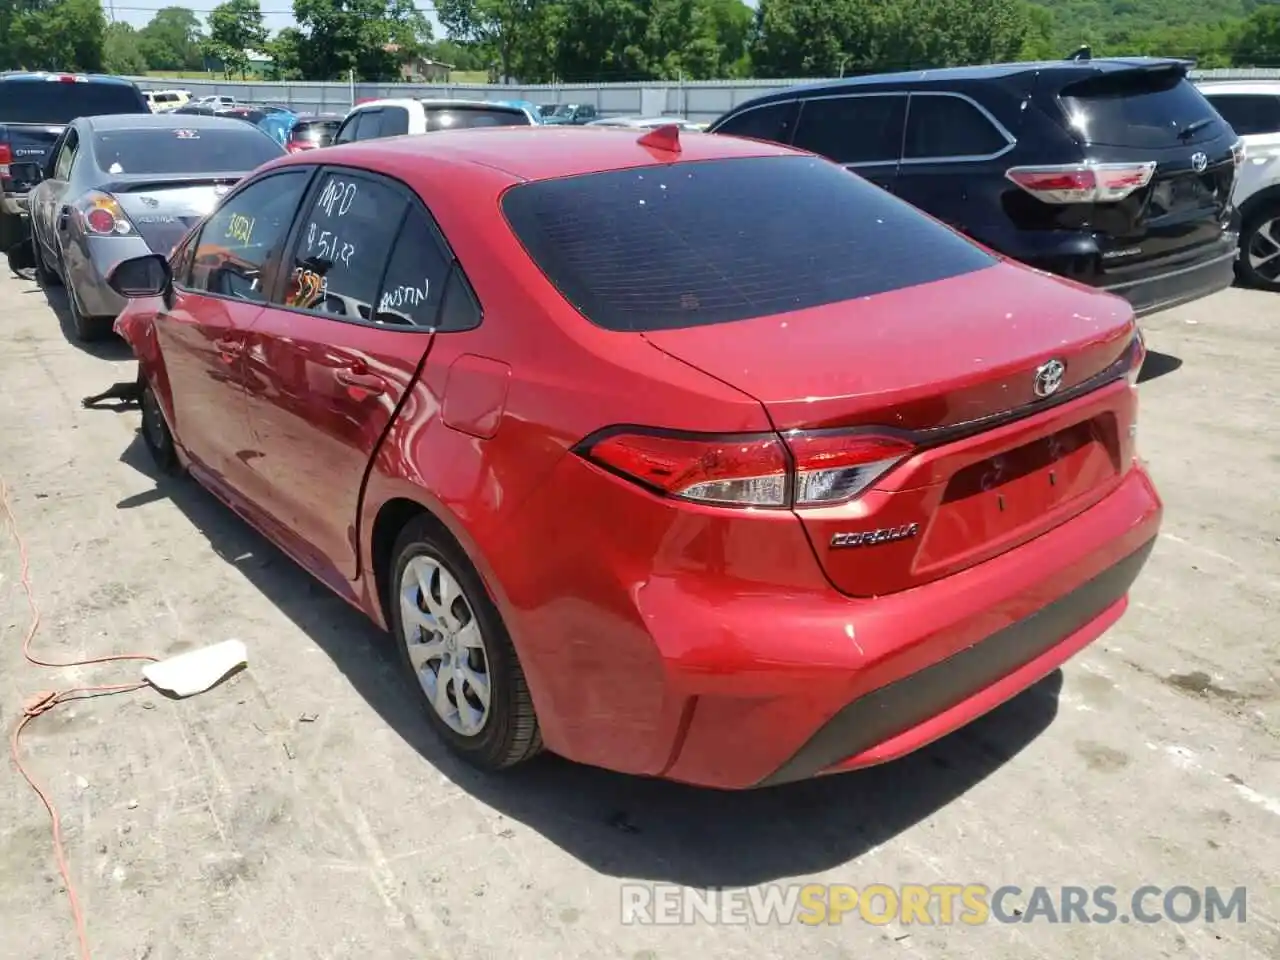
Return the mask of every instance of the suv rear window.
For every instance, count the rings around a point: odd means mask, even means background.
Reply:
[[[134,86],[117,83],[87,82],[73,83],[42,79],[0,80],[0,123],[66,124],[82,116],[147,113],[151,112],[140,92]]]
[[[617,332],[672,329],[738,321],[825,305],[953,277],[991,266],[996,260],[975,245],[880,188],[832,163],[803,155],[703,161],[605,172],[517,185],[503,194],[502,209],[517,238],[553,285],[592,323]]]
[[[1059,95],[1068,117],[1073,119],[1072,131],[1086,143],[1117,147],[1163,148],[1213,139],[1222,135],[1222,123],[1216,111],[1179,69],[1137,70],[1098,75],[1067,86]],[[1181,131],[1191,131],[1180,138]]]
[[[476,106],[472,107],[453,106],[441,107],[425,105],[426,131],[480,127],[530,125],[529,117],[521,110],[510,108]]]

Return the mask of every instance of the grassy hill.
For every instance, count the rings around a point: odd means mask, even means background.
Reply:
[[[1259,7],[1278,0],[1029,0],[1035,5],[1046,8],[1052,17],[1050,36],[1055,44],[1067,51],[1083,43],[1091,43],[1096,53],[1156,52],[1129,48],[1164,44],[1170,54],[1195,55],[1204,48],[1213,46],[1217,39]]]

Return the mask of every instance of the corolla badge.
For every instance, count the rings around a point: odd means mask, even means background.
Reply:
[[[1208,159],[1206,154],[1202,152],[1196,152],[1190,157],[1193,170],[1197,174],[1202,173],[1207,169]]]
[[[866,546],[894,542],[915,537],[919,530],[919,526],[916,522],[897,526],[857,532],[837,533],[832,536],[830,543],[831,548],[842,548]]]
[[[1037,368],[1034,375],[1033,388],[1035,395],[1040,398],[1046,398],[1056,393],[1063,383],[1066,367],[1062,361],[1053,358]]]

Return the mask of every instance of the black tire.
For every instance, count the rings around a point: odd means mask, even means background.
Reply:
[[[32,253],[36,281],[43,288],[48,288],[60,286],[62,282],[60,276],[48,266],[41,245],[36,238],[33,231],[31,239]]]
[[[491,771],[506,768],[532,758],[543,749],[534,707],[518,657],[499,613],[471,562],[448,534],[431,517],[423,515],[408,522],[395,543],[386,603],[392,632],[407,679],[433,729],[453,752],[477,768]],[[401,580],[410,562],[423,556],[445,568],[461,588],[465,608],[473,614],[483,640],[489,686],[489,711],[477,733],[468,736],[450,727],[432,705],[410,658],[400,601]]]
[[[66,283],[66,290],[68,306],[76,339],[81,342],[94,342],[102,340],[111,333],[114,318],[106,317],[94,317],[86,315],[80,306],[72,283]]]
[[[166,475],[176,475],[182,472],[173,437],[162,409],[150,385],[140,378],[140,384],[142,388],[140,404],[142,417],[141,432],[143,441],[159,472]]]
[[[1242,225],[1240,239],[1240,254],[1236,264],[1236,274],[1242,283],[1253,288],[1275,292],[1280,291],[1280,205],[1270,205],[1264,208],[1251,212]],[[1254,256],[1272,258],[1256,265],[1252,261]]]

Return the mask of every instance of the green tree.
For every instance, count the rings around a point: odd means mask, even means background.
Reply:
[[[202,69],[204,62],[202,47],[204,39],[200,22],[195,13],[185,7],[166,7],[157,11],[148,24],[139,31],[142,52],[151,69],[174,71],[188,70],[193,71]]]
[[[206,44],[206,51],[212,57],[222,62],[226,74],[239,73],[243,79],[248,65],[248,51],[262,51],[267,43],[268,33],[263,24],[261,8],[257,0],[227,0],[213,9],[208,17],[209,34]]]
[[[431,24],[410,0],[295,0],[293,10],[298,27],[296,35],[282,32],[283,55],[296,60],[297,70],[309,80],[343,79],[353,70],[360,79],[374,81],[396,79],[401,61],[425,54],[432,37]]]
[[[1239,26],[1229,41],[1230,57],[1235,64],[1253,66],[1269,66],[1280,65],[1280,6],[1267,6],[1257,10],[1243,23]]]
[[[0,11],[0,58],[6,66],[34,69],[94,72],[102,70],[106,24],[99,0],[56,0],[52,3],[35,1],[27,3],[5,3]]]
[[[139,33],[131,25],[120,22],[107,24],[104,35],[103,54],[103,67],[110,73],[128,76],[140,76],[147,71],[148,65],[142,51]]]
[[[513,78],[523,52],[536,50],[536,41],[545,38],[547,18],[556,14],[553,8],[560,5],[539,0],[436,0],[436,16],[452,39],[476,44],[482,47],[492,56],[501,80],[507,82]]]

